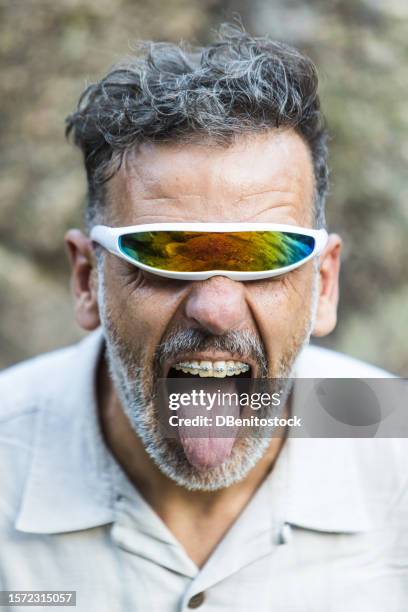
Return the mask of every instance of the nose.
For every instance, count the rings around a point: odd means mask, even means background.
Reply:
[[[185,315],[189,321],[193,321],[202,328],[215,335],[222,335],[228,331],[240,329],[248,318],[248,307],[246,303],[243,284],[221,276],[216,276],[204,281],[195,281],[185,303]]]

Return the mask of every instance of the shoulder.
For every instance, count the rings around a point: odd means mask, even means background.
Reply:
[[[57,378],[68,375],[66,368],[73,359],[76,346],[69,347],[50,352],[22,362],[5,370],[0,373],[0,395],[2,399],[0,411],[0,424],[26,413],[31,413],[39,408],[44,398],[44,392],[48,385]]]
[[[102,336],[101,332],[97,330],[78,343],[73,345],[50,352],[27,360],[0,372],[0,395],[1,399],[0,414],[0,425],[11,419],[40,409],[45,403],[61,400],[61,393],[67,392],[74,383],[83,364],[93,359],[101,343]]]
[[[295,372],[297,377],[302,378],[389,378],[394,376],[387,371],[342,353],[312,345],[307,345],[301,352],[297,359]]]
[[[317,437],[296,442],[301,447],[305,446],[307,457],[304,462],[310,464],[312,455],[316,454],[316,478],[321,479],[322,473],[326,474],[325,481],[325,492],[332,483],[336,496],[343,489],[349,499],[352,494],[363,499],[368,513],[376,520],[395,507],[404,506],[404,512],[408,512],[408,476],[406,467],[408,462],[408,440],[403,437],[393,437],[387,429],[382,429],[382,422],[364,427],[356,427],[355,437],[344,437],[342,422],[330,419],[330,431],[340,431],[338,437]],[[381,379],[388,379],[391,383],[394,376],[387,371],[347,355],[319,347],[311,345],[303,349],[296,362],[295,371],[296,378],[315,379],[379,379],[372,382],[376,390],[387,389]],[[330,417],[325,410],[316,408],[316,414],[319,418],[316,422],[320,425]],[[336,503],[346,512],[346,504],[339,499]]]
[[[46,418],[51,427],[47,435],[57,435],[59,428],[70,418],[67,409],[69,405],[77,406],[86,399],[86,387],[90,381],[89,374],[93,367],[102,339],[102,334],[95,332],[77,344],[36,357],[9,368],[0,373],[0,489],[2,493],[0,497],[0,532],[5,530],[4,521],[9,525],[13,523],[22,500],[25,484],[32,471],[32,463],[36,456],[46,460],[50,441],[38,437]]]
[[[12,505],[12,499],[17,503],[20,490],[23,485],[29,465],[37,429],[38,420],[43,409],[48,403],[47,397],[50,387],[70,371],[76,347],[72,346],[30,359],[0,372],[0,463],[2,470],[0,477],[0,482],[3,493],[3,500],[7,500],[7,504]]]

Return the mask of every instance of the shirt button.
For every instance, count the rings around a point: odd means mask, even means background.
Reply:
[[[189,609],[195,609],[201,606],[205,600],[205,596],[204,592],[200,592],[195,595],[191,597],[187,605]]]
[[[280,536],[281,542],[279,543],[284,544],[289,544],[292,539],[292,529],[290,524],[286,523],[282,526]]]

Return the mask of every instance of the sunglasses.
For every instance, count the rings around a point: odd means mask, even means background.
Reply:
[[[323,228],[319,230],[279,224],[245,223],[159,223],[115,228],[99,225],[92,228],[90,238],[114,254],[143,270],[164,277],[183,280],[203,280],[219,274],[239,281],[244,281],[276,277],[294,270],[322,252],[327,242],[328,234]]]

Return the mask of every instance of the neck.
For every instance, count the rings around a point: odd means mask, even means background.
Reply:
[[[203,564],[213,549],[242,511],[273,466],[283,443],[283,436],[272,438],[268,449],[263,457],[243,480],[229,487],[216,491],[190,491],[178,485],[162,473],[146,452],[139,438],[130,425],[115,391],[104,359],[102,359],[99,370],[98,381],[98,401],[101,427],[106,442],[111,452],[130,480],[149,504],[184,547],[192,559],[199,565]]]

